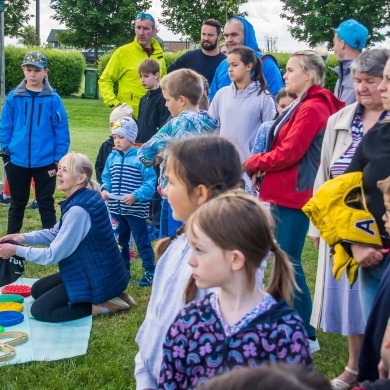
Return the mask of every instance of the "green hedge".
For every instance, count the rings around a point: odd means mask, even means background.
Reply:
[[[334,90],[335,85],[337,81],[337,75],[334,71],[330,70],[336,66],[337,66],[337,61],[334,55],[330,55],[327,60],[326,63],[326,71],[325,88],[326,88],[333,92]],[[290,58],[290,54],[288,53],[269,53],[274,55],[282,69],[286,69],[286,65],[289,58]]]
[[[49,71],[48,75],[51,86],[62,96],[69,96],[79,92],[83,74],[86,64],[83,56],[77,51],[64,51],[53,49],[44,49],[40,47],[36,48],[27,48],[5,47],[5,88],[7,93],[18,85],[24,77],[21,68],[22,59],[25,54],[30,51],[40,51],[45,55],[48,61],[48,67]]]
[[[98,71],[99,77],[103,72],[113,53],[113,51],[109,51],[111,52],[106,53],[102,56],[100,58],[98,62]],[[163,53],[166,64],[167,67],[186,51],[187,50],[182,50],[184,51],[170,52],[165,52]]]
[[[330,68],[337,66],[337,62],[335,56],[331,54],[326,62],[326,72],[325,87],[333,92],[337,79],[337,75]],[[183,51],[173,52],[164,52],[164,58],[166,62],[167,67],[173,62],[181,55],[186,51],[184,49]],[[282,69],[285,69],[287,62],[291,55],[292,54],[286,53],[269,53],[274,55]],[[100,59],[98,65],[98,73],[100,77],[104,69],[111,57],[113,52],[110,52],[103,55]]]

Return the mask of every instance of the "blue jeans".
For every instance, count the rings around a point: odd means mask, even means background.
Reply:
[[[130,270],[130,264],[129,241],[131,233],[132,233],[135,242],[141,259],[144,270],[154,273],[155,267],[155,259],[148,232],[146,219],[129,215],[123,215],[113,214],[113,216],[118,223],[117,231],[118,235],[118,244],[120,247],[121,253],[126,265],[127,270]]]
[[[360,300],[363,316],[363,318],[366,323],[372,307],[373,302],[377,294],[378,288],[382,277],[387,267],[389,260],[390,256],[386,256],[377,266],[373,267],[359,267],[359,278],[360,288],[359,292]]]
[[[161,205],[160,233],[159,238],[169,237],[175,233],[175,231],[181,227],[183,223],[181,221],[177,221],[173,218],[172,213],[172,209],[167,199],[163,199]]]
[[[301,257],[309,224],[309,218],[300,210],[271,204],[271,211],[276,223],[276,239],[279,245],[282,249],[289,257],[294,267],[296,281],[302,292],[294,291],[294,307],[302,318],[309,337],[315,337],[315,329],[310,324],[310,320],[312,309],[312,304],[311,295],[306,280],[301,261]]]

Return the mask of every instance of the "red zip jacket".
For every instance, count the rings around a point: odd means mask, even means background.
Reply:
[[[346,105],[336,98],[330,91],[318,86],[312,86],[301,99],[297,105],[286,112],[275,123],[270,133],[270,137],[268,142],[273,141],[268,152],[256,154],[248,158],[244,165],[245,170],[250,176],[254,173],[260,171],[265,173],[261,186],[260,195],[261,199],[278,205],[295,209],[301,209],[306,202],[312,197],[312,190],[320,159],[322,142],[328,118]],[[274,135],[275,128],[277,129]]]

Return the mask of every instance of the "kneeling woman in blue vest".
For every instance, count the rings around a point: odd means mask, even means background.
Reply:
[[[123,292],[126,288],[130,277],[115,240],[106,206],[98,190],[98,185],[91,180],[93,171],[92,164],[86,156],[78,153],[69,153],[61,159],[58,165],[58,189],[65,192],[68,198],[61,202],[61,219],[53,228],[22,234],[10,234],[0,239],[0,257],[9,258],[15,254],[37,264],[46,265],[58,264],[60,273],[41,278],[32,287],[32,295],[35,300],[31,307],[31,314],[38,320],[48,322],[60,322],[74,320],[90,315],[105,314],[127,309],[135,304],[134,300],[127,294]],[[47,245],[46,249],[2,243],[8,239],[31,245]]]

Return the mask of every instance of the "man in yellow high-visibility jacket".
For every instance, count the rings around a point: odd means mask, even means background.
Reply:
[[[134,110],[133,117],[137,119],[138,115],[139,102],[142,96],[146,93],[146,89],[142,86],[138,70],[139,65],[144,59],[149,58],[157,60],[160,64],[160,77],[166,75],[166,66],[162,49],[157,40],[153,38],[157,32],[154,19],[149,13],[138,13],[135,24],[135,32],[136,36],[133,42],[122,46],[116,49],[101,76],[99,80],[99,88],[105,104],[110,107],[113,108],[123,103],[130,105]],[[117,96],[114,92],[114,83],[118,81],[118,91]]]

